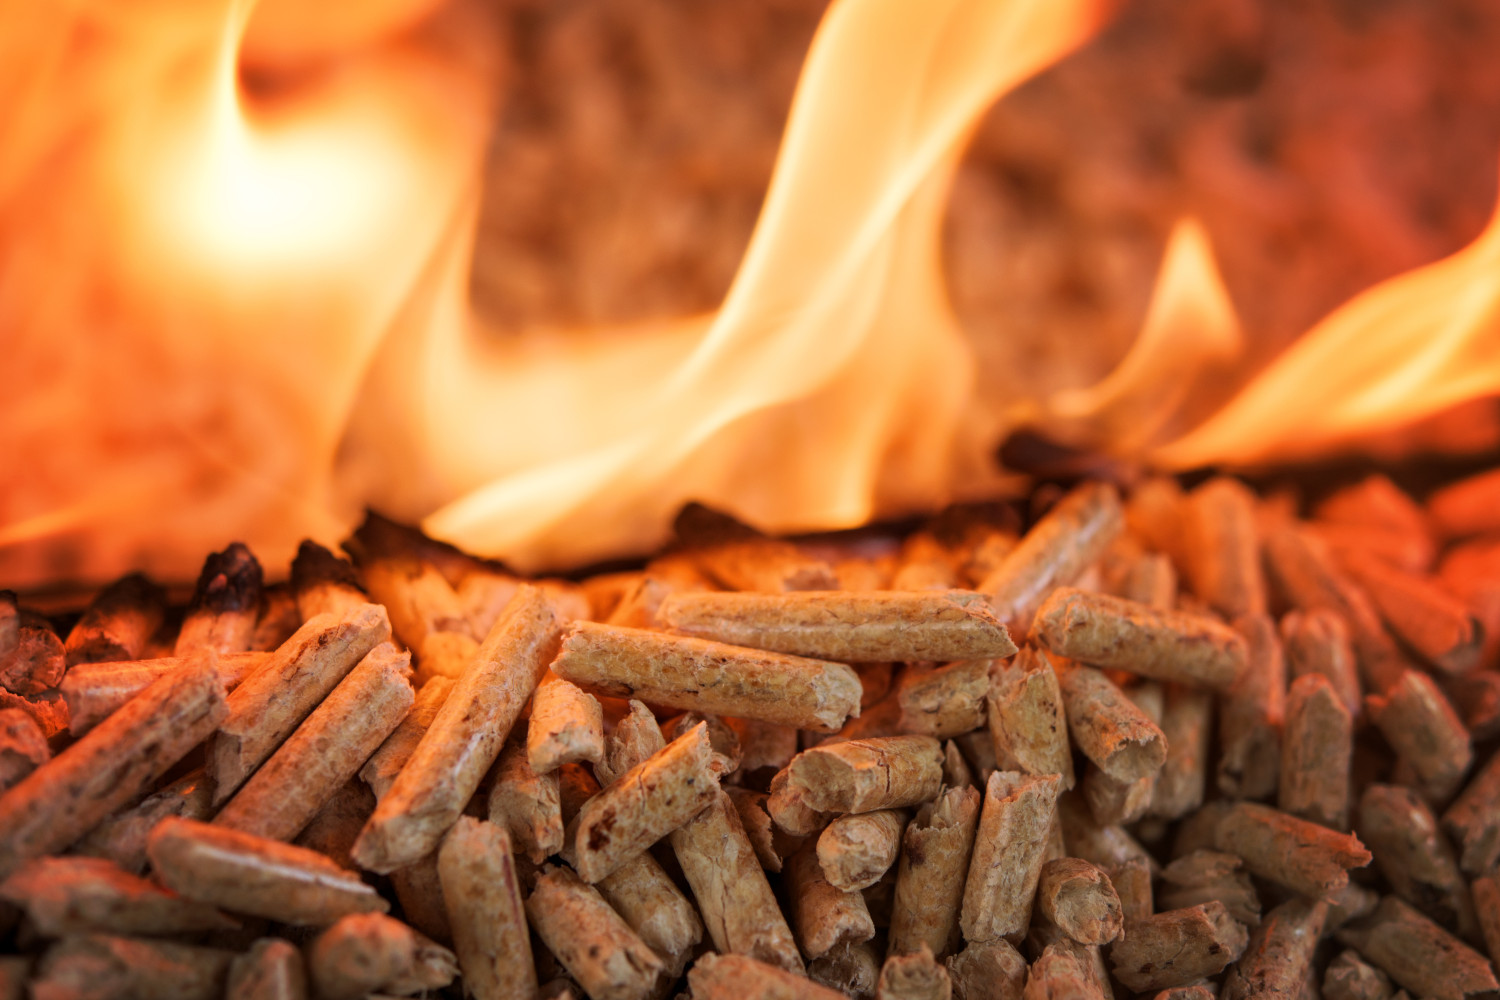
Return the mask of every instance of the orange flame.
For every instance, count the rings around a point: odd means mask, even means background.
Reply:
[[[1500,391],[1500,213],[1499,209],[1474,243],[1448,258],[1388,280],[1354,298],[1321,321],[1203,425],[1153,453],[1154,460],[1168,467],[1185,468],[1219,462],[1240,464],[1326,451],[1356,436],[1408,423],[1462,402]]]

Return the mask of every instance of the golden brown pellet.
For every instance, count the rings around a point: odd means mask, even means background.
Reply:
[[[1055,589],[1039,609],[1031,630],[1041,644],[1055,654],[1102,667],[1117,669],[1150,678],[1225,690],[1247,663],[1248,652],[1243,637],[1209,617],[1173,610],[1161,610],[1113,596],[1064,587]]]
[[[1067,856],[1081,857],[1107,870],[1134,858],[1146,859],[1154,872],[1155,862],[1143,846],[1120,825],[1100,825],[1094,821],[1086,803],[1076,790],[1059,798],[1057,814]]]
[[[1028,927],[1033,897],[1042,867],[1060,790],[1060,780],[1057,775],[1027,776],[1014,772],[995,772],[988,780],[966,882],[961,913],[961,926],[966,940],[981,941],[1023,935]]]
[[[161,678],[99,726],[29,774],[0,797],[0,877],[8,874],[22,861],[59,851],[71,845],[110,814],[150,789],[160,777],[206,737],[226,716],[225,694],[211,653],[204,653],[175,673]]]
[[[615,725],[614,729],[605,739],[603,756],[593,767],[601,784],[608,785],[624,773],[664,747],[666,742],[655,716],[642,702],[632,699],[629,703],[629,713]]]
[[[388,873],[433,852],[446,829],[455,822],[502,748],[516,719],[555,651],[563,623],[561,615],[539,588],[528,585],[521,587],[480,648],[473,665],[457,683],[373,815],[355,846],[355,859],[369,870]]]
[[[1390,975],[1394,981],[1417,996],[1449,1000],[1460,1000],[1471,995],[1492,993],[1500,988],[1488,960],[1402,900],[1389,896],[1384,898],[1372,916],[1345,926],[1336,933],[1340,941],[1356,949],[1367,959]]]
[[[1105,996],[1097,984],[1083,956],[1061,944],[1047,944],[1029,970],[1022,995],[1025,1000],[1105,1000]]]
[[[204,649],[212,649],[221,655],[250,650],[262,600],[262,571],[259,563],[244,543],[234,542],[222,552],[211,553],[206,559],[176,641],[174,652],[179,656],[187,656]]]
[[[1107,871],[1119,899],[1123,919],[1127,921],[1147,916],[1156,911],[1152,885],[1152,870],[1144,859],[1134,858],[1111,866]]]
[[[1222,1000],[1250,1000],[1254,998],[1296,997],[1302,994],[1315,948],[1326,924],[1328,908],[1325,902],[1292,898],[1269,912],[1254,933],[1240,961],[1226,976],[1221,992]]]
[[[525,905],[533,929],[550,950],[594,1000],[640,1000],[647,995],[664,969],[663,963],[594,889],[566,868],[546,866]]]
[[[1309,674],[1319,674],[1327,678],[1352,718],[1358,720],[1363,712],[1361,684],[1346,624],[1337,613],[1327,608],[1316,608],[1309,611],[1289,611],[1281,621],[1281,633],[1291,678],[1296,679]]]
[[[1202,977],[1214,975],[1239,958],[1247,946],[1248,934],[1244,926],[1233,919],[1222,904],[1211,902],[1187,908],[1161,912],[1131,923],[1123,937],[1109,947],[1109,957],[1113,975],[1131,990],[1139,993],[1189,984]]]
[[[1459,788],[1473,757],[1470,736],[1452,705],[1430,676],[1415,670],[1404,670],[1397,682],[1381,695],[1371,694],[1365,699],[1371,719],[1401,759],[1412,767],[1424,787],[1435,801],[1445,801]]]
[[[234,912],[266,917],[284,923],[314,926],[326,924],[349,913],[385,912],[390,906],[373,888],[317,852],[191,820],[169,817],[152,829],[147,850],[156,876],[166,885],[184,896]]]
[[[223,994],[234,953],[223,949],[100,934],[69,936],[56,943],[43,955],[30,986],[30,996],[39,1000],[80,997],[148,997],[154,1000],[218,1000]]]
[[[437,854],[435,852],[390,874],[391,885],[406,922],[432,939],[440,941],[453,941],[453,931],[449,923],[437,865]]]
[[[661,726],[664,739],[669,741],[679,738],[701,723],[706,725],[711,748],[711,767],[717,777],[722,780],[731,776],[740,767],[741,751],[737,733],[720,717],[699,712],[689,711],[670,719]]]
[[[35,695],[55,687],[64,679],[67,666],[63,643],[48,621],[40,615],[17,607],[14,592],[0,590],[0,687],[19,695]]]
[[[1500,861],[1500,754],[1493,754],[1443,815],[1443,825],[1460,851],[1460,866],[1466,873],[1479,874],[1492,870]]]
[[[1132,782],[1157,772],[1165,761],[1166,745],[1160,728],[1099,670],[1070,664],[1058,670],[1058,678],[1072,742],[1092,761],[1117,782]]]
[[[1320,674],[1306,674],[1292,684],[1288,696],[1281,754],[1281,773],[1278,786],[1278,807],[1284,812],[1339,830],[1347,830],[1350,792],[1350,765],[1353,748],[1353,721],[1328,679]]]
[[[706,725],[702,723],[629,771],[583,805],[568,845],[580,876],[589,883],[598,882],[628,860],[692,818],[718,796],[718,783],[711,767],[712,751]]]
[[[843,1000],[845,994],[748,956],[735,954],[718,954],[710,952],[703,955],[688,974],[688,983],[694,1000]]]
[[[214,823],[276,840],[292,840],[307,824],[323,803],[356,773],[407,714],[416,698],[408,679],[410,654],[381,646],[364,657],[224,806]]]
[[[456,954],[467,995],[483,1000],[531,1000],[537,987],[527,922],[509,836],[502,827],[462,816],[445,836],[438,853],[437,865]]]
[[[292,586],[288,583],[270,585],[263,590],[262,607],[251,637],[249,649],[253,651],[269,652],[277,648],[293,634],[303,621]]]
[[[366,654],[391,635],[384,608],[367,604],[351,608],[343,617],[321,616],[308,621],[254,673],[244,680],[229,697],[229,714],[209,744],[207,770],[215,785],[215,805],[227,801],[244,781],[259,767]]]
[[[1007,625],[1017,641],[1025,636],[1039,607],[1055,587],[1069,585],[1108,548],[1123,528],[1123,515],[1117,490],[1108,483],[1088,482],[1074,489],[1038,521],[995,569],[977,587],[989,596],[996,616]]]
[[[899,953],[912,951],[925,944],[939,958],[949,953],[958,941],[960,912],[981,802],[980,792],[972,787],[947,789],[933,802],[922,805],[904,832],[889,929],[890,952]]]
[[[1270,529],[1264,540],[1264,551],[1270,576],[1291,604],[1304,611],[1322,608],[1335,612],[1348,624],[1364,687],[1373,691],[1382,690],[1396,679],[1401,668],[1401,655],[1394,641],[1385,630],[1369,598],[1340,572],[1325,544],[1304,526],[1289,523]]]
[[[359,562],[363,577],[372,598],[388,609],[394,634],[410,649],[420,649],[428,634],[442,632],[470,634],[472,628],[465,609],[457,594],[437,567],[424,561],[404,558],[378,558]]]
[[[1500,873],[1476,878],[1471,885],[1472,898],[1483,940],[1492,963],[1500,963]]]
[[[914,952],[889,955],[882,968],[876,991],[876,1000],[950,1000],[953,993],[949,975],[945,967],[936,962],[930,950],[924,945]]]
[[[791,923],[802,952],[809,959],[817,959],[839,944],[866,941],[874,936],[876,928],[863,896],[858,891],[845,891],[832,886],[825,878],[817,857],[814,842],[808,841],[785,862],[784,880],[790,907]]]
[[[1004,769],[1033,774],[1059,773],[1065,788],[1073,787],[1074,775],[1063,698],[1053,666],[1045,653],[1028,645],[1009,661],[994,663],[987,698],[989,730],[998,764]]]
[[[671,877],[649,852],[643,852],[595,885],[602,896],[665,964],[667,976],[672,979],[679,975],[703,934],[703,926],[696,910]]]
[[[836,888],[846,891],[860,891],[872,885],[894,864],[899,853],[908,816],[905,810],[887,809],[839,817],[831,821],[819,835],[816,846],[817,857],[826,879]]]
[[[792,935],[731,800],[721,791],[716,800],[693,820],[669,834],[673,850],[692,891],[715,950],[749,956],[801,975],[805,971]]]
[[[1001,938],[990,942],[971,942],[960,952],[948,958],[946,963],[956,1000],[1021,1000],[1028,969],[1025,961],[1012,945]]]
[[[978,787],[972,770],[955,741],[950,739],[944,742],[943,783],[949,787]]]
[[[768,793],[727,785],[725,789],[737,811],[742,825],[753,846],[763,868],[771,872],[780,872],[785,859],[801,845],[803,838],[786,832],[772,820],[768,807]]]
[[[277,938],[261,938],[254,942],[248,951],[235,957],[230,967],[224,1000],[306,1000],[308,989],[306,968],[300,951],[288,941]]]
[[[45,736],[40,727],[30,715],[18,708],[0,709],[0,794],[11,787],[51,758],[51,752]]]
[[[1261,799],[1275,794],[1279,773],[1280,730],[1283,722],[1286,687],[1286,663],[1274,622],[1264,614],[1242,617],[1234,625],[1247,640],[1247,666],[1220,699],[1220,750],[1216,784],[1223,794],[1238,798]]]
[[[1452,850],[1427,804],[1413,790],[1393,785],[1369,784],[1360,797],[1356,829],[1374,855],[1376,865],[1397,894],[1440,923],[1456,927],[1461,935],[1473,938],[1478,928],[1469,892]]]
[[[455,589],[469,621],[473,636],[484,636],[488,633],[523,581],[509,574],[482,567],[477,567],[468,571],[457,584]]]
[[[1239,856],[1251,873],[1314,899],[1330,897],[1348,883],[1348,869],[1367,866],[1372,856],[1354,835],[1341,833],[1257,804],[1240,802],[1227,809],[1217,823],[1214,835],[1215,849]]]
[[[106,859],[80,857],[44,857],[25,862],[0,884],[0,897],[25,910],[35,930],[47,937],[93,932],[155,936],[232,929],[239,925],[214,908],[182,897],[123,870]]]
[[[414,703],[395,729],[385,739],[360,769],[360,777],[370,788],[377,800],[383,797],[409,759],[453,688],[455,681],[447,677],[431,677],[416,692]]]
[[[69,670],[59,686],[68,707],[69,731],[74,737],[83,735],[161,677],[182,668],[191,657],[171,656],[144,660],[81,664]],[[217,665],[226,690],[232,692],[242,681],[267,663],[271,654],[262,652],[241,652],[217,657]]]
[[[1209,692],[1172,684],[1166,691],[1166,700],[1160,724],[1167,746],[1166,758],[1154,784],[1149,815],[1173,821],[1192,812],[1202,804],[1206,789],[1214,700]]]
[[[1262,572],[1255,495],[1240,481],[1226,477],[1217,477],[1206,482],[1187,495],[1182,505],[1182,550],[1194,592],[1212,608],[1228,618],[1264,613],[1266,609],[1266,589]]]
[[[821,957],[808,963],[807,976],[814,983],[834,989],[842,995],[868,999],[874,996],[881,969],[881,959],[871,941],[837,946]]]
[[[309,977],[320,1000],[351,1000],[384,990],[396,994],[424,993],[447,986],[460,970],[454,955],[401,922],[377,912],[343,916],[316,937],[306,950]]]
[[[479,648],[479,642],[467,633],[441,632],[431,632],[425,637],[420,647],[416,648],[416,682],[424,686],[429,681],[440,677],[455,680],[459,679],[473,662]]]
[[[1261,904],[1256,888],[1238,856],[1209,850],[1198,850],[1187,853],[1168,864],[1161,873],[1160,905],[1166,909],[1180,909],[1214,901],[1222,903],[1234,919],[1250,927],[1258,925],[1261,917]]]
[[[911,534],[903,542],[899,556],[898,566],[890,585],[891,589],[908,591],[949,590],[959,586],[959,573],[954,553],[929,531],[919,531]]]
[[[1119,936],[1123,925],[1123,914],[1120,900],[1108,875],[1095,865],[1077,858],[1062,858],[1047,862],[1042,868],[1036,894],[1036,905],[1041,916],[1080,944],[1099,945],[1106,944]]]
[[[1323,977],[1321,995],[1329,1000],[1388,1000],[1394,991],[1391,981],[1383,972],[1366,962],[1353,950],[1345,950],[1328,964]]]
[[[766,809],[776,826],[787,833],[797,837],[807,837],[818,833],[832,819],[833,813],[813,809],[807,802],[805,793],[801,787],[789,782],[789,769],[784,769],[772,777],[766,802]]]
[[[707,592],[674,594],[664,601],[659,612],[662,620],[679,632],[705,639],[776,652],[838,662],[947,661],[1010,656],[1016,649],[1005,629],[989,609],[984,594],[968,591],[879,591],[857,592],[832,590],[779,594]]]
[[[206,821],[212,814],[212,786],[201,769],[196,769],[152,793],[135,805],[114,813],[90,831],[73,849],[75,853],[112,860],[126,871],[137,874],[144,872],[147,864],[146,846],[149,833],[161,819],[174,816]]]
[[[1367,552],[1355,550],[1341,553],[1342,568],[1366,593],[1382,618],[1397,637],[1435,668],[1450,674],[1462,674],[1478,666],[1483,638],[1481,626],[1464,604],[1425,578],[1406,573]]]
[[[856,673],[846,665],[733,646],[695,638],[579,621],[566,631],[561,652],[551,668],[560,676],[590,690],[619,697],[636,698],[654,705],[753,719],[826,732],[836,731],[850,715],[858,715],[862,690]]]
[[[909,668],[903,673],[896,693],[902,712],[900,725],[903,731],[928,734],[941,739],[978,729],[985,724],[986,698],[990,685],[989,676],[993,660],[965,660],[934,668]]]
[[[98,595],[71,631],[64,646],[69,667],[82,663],[140,659],[164,617],[165,593],[162,588],[139,573],[132,573],[112,583]]]
[[[801,797],[809,808],[821,812],[855,813],[917,805],[934,797],[942,782],[942,748],[938,741],[929,736],[911,735],[848,741],[811,748],[795,756],[787,768],[787,788]]]
[[[1161,553],[1143,553],[1132,562],[1125,577],[1120,595],[1130,600],[1163,609],[1177,607],[1178,581],[1176,571],[1169,557]]]
[[[527,732],[527,752],[532,768],[539,773],[547,773],[564,764],[582,761],[596,762],[603,756],[603,712],[598,700],[569,682],[553,677],[545,677],[533,693],[531,714]]]
[[[375,796],[363,782],[353,778],[340,786],[317,811],[309,823],[293,841],[296,845],[318,851],[344,868],[352,870],[357,868],[350,855],[351,846],[376,805]]]
[[[564,836],[558,773],[538,774],[531,768],[525,746],[512,740],[502,751],[496,763],[488,800],[489,821],[506,829],[516,850],[525,854],[537,865],[562,849]]]
[[[1096,822],[1102,825],[1133,823],[1144,816],[1152,801],[1158,774],[1152,774],[1127,782],[1118,782],[1093,763],[1088,763],[1080,789]]]

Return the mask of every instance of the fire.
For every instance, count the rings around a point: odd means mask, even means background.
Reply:
[[[0,42],[0,312],[11,389],[0,423],[11,466],[0,502],[0,576],[22,586],[67,575],[99,580],[131,568],[187,579],[204,551],[241,537],[274,563],[305,535],[333,543],[368,504],[463,546],[535,569],[645,551],[660,543],[681,503],[697,499],[774,531],[848,526],[993,490],[1002,480],[988,457],[999,435],[1024,415],[1092,447],[1177,468],[1299,455],[1499,388],[1500,220],[1466,251],[1373,289],[1327,318],[1212,418],[1163,447],[1160,442],[1201,417],[1200,395],[1239,358],[1241,336],[1203,227],[1185,220],[1173,234],[1141,338],[1100,384],[987,412],[977,401],[972,353],[947,300],[940,265],[941,218],[955,168],[975,121],[995,99],[1086,41],[1105,17],[1104,0],[841,0],[831,6],[808,57],[761,220],[731,290],[715,314],[548,338],[483,328],[465,299],[478,206],[477,175],[504,68],[478,0],[302,5],[285,1],[57,7],[0,0],[8,30]]]

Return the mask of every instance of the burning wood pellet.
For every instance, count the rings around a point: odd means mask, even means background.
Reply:
[[[583,805],[577,817],[576,831],[567,846],[580,876],[589,883],[597,882],[706,808],[718,796],[718,782],[711,768],[711,748],[706,725],[702,723],[629,771]]]
[[[1148,678],[1223,689],[1231,685],[1249,656],[1242,636],[1209,617],[1179,611],[1161,610],[1121,598],[1060,587],[1040,606],[1031,630],[1039,642],[1054,654],[1102,667],[1123,670]]]
[[[1296,680],[1309,674],[1318,674],[1326,677],[1353,720],[1361,719],[1363,711],[1361,685],[1346,625],[1338,614],[1324,607],[1305,612],[1291,611],[1281,619],[1281,632],[1291,677]]]
[[[1108,875],[1096,866],[1077,858],[1063,858],[1047,862],[1042,868],[1037,890],[1037,913],[1080,944],[1103,945],[1118,937],[1124,924],[1120,900]]]
[[[1060,788],[1059,776],[1027,776],[1012,772],[997,772],[988,779],[963,897],[960,923],[966,941],[985,941],[1023,935],[1029,924],[1032,901],[1043,864]]]
[[[1278,807],[1284,812],[1339,830],[1347,829],[1350,791],[1350,764],[1353,747],[1353,721],[1327,678],[1320,674],[1307,674],[1293,683],[1288,695],[1281,754],[1281,774],[1278,785]]]
[[[791,931],[729,797],[721,791],[715,801],[691,821],[669,834],[672,847],[693,894],[715,950],[748,956],[800,975],[805,970]]]
[[[175,655],[186,656],[203,649],[212,649],[221,655],[250,650],[259,614],[262,595],[262,568],[245,544],[235,542],[222,552],[211,554],[206,560],[197,583],[192,601],[181,625],[175,645]]]
[[[409,682],[409,654],[377,647],[349,672],[306,719],[222,808],[214,823],[277,840],[290,840],[306,826],[321,805],[355,774],[408,713],[415,698]]]
[[[508,836],[504,828],[463,817],[447,833],[438,854],[438,870],[457,957],[467,993],[482,1000],[502,1000],[507,997],[529,997],[536,991],[537,984],[521,890]]]
[[[1027,634],[1038,608],[1055,587],[1072,584],[1106,549],[1123,529],[1123,516],[1118,493],[1112,485],[1088,482],[1063,498],[1033,527],[977,588],[989,596],[996,614],[1018,641]]]
[[[1430,997],[1439,1000],[1463,1000],[1468,996],[1490,994],[1500,988],[1490,964],[1477,952],[1403,901],[1394,897],[1385,897],[1373,915],[1345,926],[1336,933],[1337,938],[1387,973],[1398,984],[1420,997]]]
[[[869,941],[875,934],[876,928],[864,898],[859,892],[839,889],[828,882],[819,863],[814,842],[810,841],[787,859],[784,876],[790,906],[791,924],[802,952],[809,960],[819,958],[837,945]]]
[[[389,872],[429,855],[459,815],[499,753],[511,729],[554,653],[562,625],[561,616],[538,588],[521,587],[482,645],[473,665],[456,684],[401,772],[388,790],[355,847],[355,860],[370,870]]]
[[[1114,976],[1134,992],[1154,991],[1189,984],[1203,977],[1214,975],[1237,960],[1246,949],[1248,938],[1247,930],[1231,917],[1222,903],[1211,902],[1187,908],[1162,912],[1130,923],[1122,937],[1109,947],[1109,959]]]
[[[255,769],[259,767],[367,653],[390,636],[390,627],[383,608],[367,604],[353,607],[340,618],[322,616],[310,620],[229,696],[229,716],[217,729],[208,752],[208,771],[215,784],[215,804],[226,802]]]
[[[774,595],[747,593],[692,593],[672,595],[663,603],[659,615],[665,623],[683,633],[710,640],[793,655],[844,662],[913,661],[949,661],[1010,656],[1016,649],[1005,629],[989,610],[983,594],[964,591],[926,592],[887,591],[863,592],[826,591]]]
[[[739,1000],[746,997],[781,1000],[841,1000],[845,994],[747,956],[708,953],[698,960],[688,975],[688,983],[694,1000]]]
[[[664,970],[663,963],[596,891],[567,868],[547,866],[524,905],[534,931],[590,996],[599,1000],[643,1000]]]
[[[1325,898],[1343,888],[1348,882],[1348,870],[1369,865],[1372,856],[1354,835],[1341,833],[1263,806],[1240,802],[1226,811],[1215,827],[1214,844],[1217,849],[1240,857],[1250,872],[1313,899]]]
[[[825,877],[836,888],[847,891],[863,890],[878,881],[897,859],[908,817],[904,810],[886,809],[840,817],[830,822],[819,835],[816,847],[817,856]]]
[[[387,911],[390,905],[369,885],[317,852],[192,820],[169,818],[159,823],[149,836],[148,852],[155,874],[165,885],[187,898],[210,904],[230,912],[261,916],[287,924],[322,926],[348,914]]]
[[[455,955],[399,921],[379,913],[361,913],[342,917],[317,936],[307,948],[306,965],[315,993],[322,1000],[349,1000],[384,991],[399,995],[422,993],[448,986],[459,971]]]
[[[0,687],[17,695],[35,695],[54,687],[63,679],[67,665],[63,643],[46,618],[25,609],[18,609],[14,593],[0,591]]]
[[[115,582],[100,593],[69,634],[65,645],[67,664],[71,666],[81,663],[141,659],[149,642],[163,621],[166,595],[161,587],[139,574],[131,574]]]
[[[262,938],[253,943],[246,952],[236,957],[230,967],[225,994],[226,1000],[306,1000],[308,988],[306,968],[300,951],[287,941],[277,938]]]
[[[942,748],[932,737],[913,735],[849,741],[820,746],[799,753],[786,768],[788,791],[801,797],[808,807],[816,811],[854,813],[913,806],[934,798],[942,783]]]
[[[543,680],[533,694],[531,713],[527,734],[527,751],[532,768],[540,773],[550,772],[564,764],[582,761],[596,762],[604,755],[603,710],[596,699],[567,681],[551,676]]]
[[[836,732],[850,715],[858,715],[862,689],[857,675],[847,665],[743,648],[702,639],[582,622],[570,625],[552,669],[559,676],[592,691],[667,707],[747,718],[825,732]]]
[[[0,876],[13,871],[22,861],[59,851],[75,842],[107,816],[150,789],[158,779],[227,718],[225,694],[210,652],[173,674],[161,678],[99,726],[0,795]]]
[[[995,663],[991,673],[991,684],[987,696],[988,726],[997,762],[1005,769],[1036,775],[1054,773],[1060,775],[1065,788],[1071,788],[1074,782],[1072,754],[1068,741],[1066,716],[1063,697],[1053,665],[1043,652],[1027,646],[1009,662]]]
[[[158,936],[235,929],[239,924],[213,907],[186,899],[125,871],[105,859],[79,857],[45,857],[26,862],[0,884],[0,897],[25,910],[34,928],[47,938],[94,932],[127,935]]]
[[[166,1000],[215,1000],[223,995],[234,953],[226,950],[162,941],[98,934],[68,936],[47,950],[31,983],[31,995],[36,998],[109,997],[151,997]]]
[[[904,954],[894,954],[888,957],[881,970],[876,991],[876,1000],[949,1000],[952,994],[952,986],[947,969],[936,961],[925,945],[917,951]]]
[[[306,621],[323,614],[342,616],[355,606],[368,603],[369,599],[352,564],[314,542],[306,540],[301,543],[291,568],[291,583],[301,616]]]

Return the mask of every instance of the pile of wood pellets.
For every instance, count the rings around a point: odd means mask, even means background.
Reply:
[[[74,615],[47,617],[0,598],[0,998],[331,999],[386,996],[599,1000],[876,997],[882,1000],[1248,1000],[1459,1000],[1500,995],[1492,962],[1500,952],[1500,471],[1445,486],[1420,503],[1378,475],[1307,505],[1220,476],[1188,490],[1172,479],[1081,483],[1022,521],[1002,505],[954,508],[914,532],[870,530],[797,542],[766,537],[706,512],[680,520],[678,544],[636,570],[534,581],[375,517],[343,544],[349,559],[307,541],[280,584],[238,543],[210,556],[185,606],[138,574],[115,582]]]

